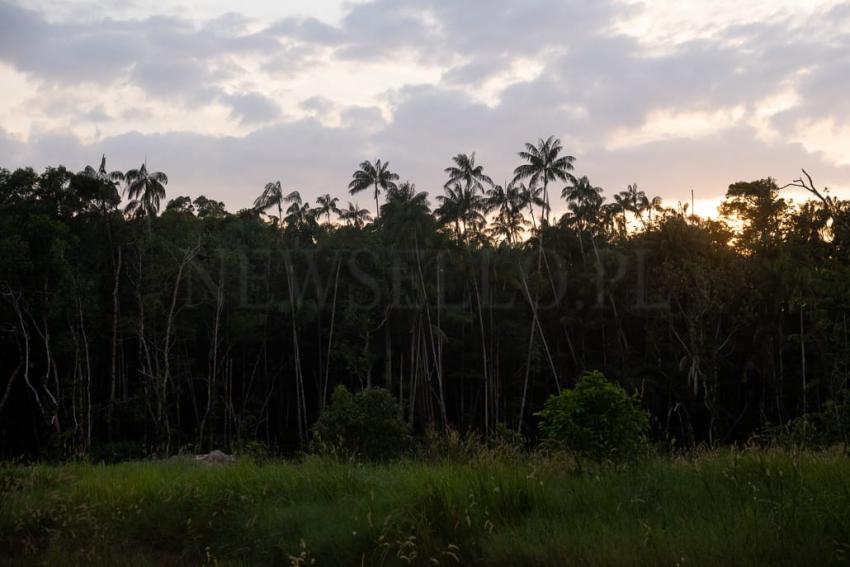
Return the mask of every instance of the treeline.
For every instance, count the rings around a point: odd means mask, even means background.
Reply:
[[[508,428],[534,437],[538,412],[548,396],[572,385],[583,371],[598,370],[638,395],[651,414],[654,440],[679,446],[739,441],[805,423],[810,430],[847,440],[849,358],[847,316],[850,295],[850,206],[816,187],[808,175],[795,183],[814,197],[798,206],[786,201],[772,178],[729,185],[719,220],[699,219],[682,204],[670,208],[631,185],[608,201],[599,187],[573,173],[573,160],[553,137],[525,147],[510,183],[494,184],[473,155],[457,155],[446,170],[448,181],[434,203],[382,162],[364,162],[353,176],[349,192],[366,191],[378,208],[374,221],[367,209],[325,194],[314,207],[279,182],[268,183],[251,209],[228,213],[222,203],[203,197],[165,199],[166,175],[142,167],[125,173],[109,172],[104,158],[99,169],[0,170],[0,449],[4,457],[112,453],[140,454],[236,447],[259,441],[281,451],[305,447],[312,427],[337,384],[355,391],[379,385],[393,392],[413,430],[475,429],[485,435]]]

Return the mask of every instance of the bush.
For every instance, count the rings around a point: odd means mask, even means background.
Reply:
[[[335,454],[346,457],[358,457],[370,460],[387,460],[402,454],[410,446],[410,434],[407,426],[401,418],[401,413],[398,403],[389,391],[377,388],[365,390],[353,395],[341,385],[336,387],[332,395],[331,402],[326,408],[313,428],[314,437],[311,448],[314,452]]]
[[[635,457],[645,445],[649,421],[648,413],[640,407],[636,397],[630,396],[620,387],[608,381],[600,371],[584,373],[574,390],[563,390],[560,395],[550,397],[545,404],[543,410],[537,414],[541,418],[540,430],[546,444],[564,448],[572,452],[578,457],[599,461],[621,461]]]

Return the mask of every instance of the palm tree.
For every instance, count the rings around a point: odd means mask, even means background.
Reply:
[[[135,216],[155,216],[159,210],[160,202],[166,195],[165,186],[168,182],[167,176],[161,172],[149,173],[144,162],[139,169],[132,169],[126,172],[125,176],[127,196],[130,200],[126,208],[127,212]]]
[[[613,223],[617,225],[617,231],[620,236],[625,236],[627,229],[627,222],[626,211],[636,212],[636,208],[633,204],[633,199],[629,191],[621,191],[613,196],[614,203],[609,204],[612,220],[619,212],[620,221]],[[631,189],[631,185],[628,187]]]
[[[349,226],[353,226],[358,229],[361,229],[366,225],[364,224],[372,219],[368,209],[361,209],[358,204],[354,203],[348,202],[348,207],[340,212],[339,217],[342,220]]]
[[[291,204],[286,211],[285,221],[288,227],[300,228],[311,221],[315,221],[315,213],[311,208],[309,204],[304,202],[298,191],[293,191],[284,197],[284,202]]]
[[[270,182],[265,185],[264,190],[254,201],[254,209],[258,212],[262,212],[275,205],[278,211],[277,223],[282,222],[283,215],[282,210],[285,197],[284,198],[281,182],[279,181]]]
[[[421,238],[422,235],[430,233],[434,223],[426,192],[418,192],[414,184],[406,181],[399,184],[397,188],[387,191],[385,204],[381,208],[380,228],[382,232],[389,241],[397,244],[412,236]]]
[[[576,158],[567,155],[561,156],[562,147],[560,139],[550,136],[547,140],[539,139],[536,146],[530,143],[525,144],[526,150],[517,154],[528,163],[519,166],[514,170],[515,180],[529,179],[529,187],[536,188],[540,182],[543,186],[543,195],[545,219],[548,224],[550,205],[548,194],[548,182],[558,180],[571,182],[575,179],[570,172],[574,169],[573,163]]]
[[[88,165],[83,170],[83,174],[109,184],[116,186],[125,179],[125,174],[119,171],[108,172],[106,166],[106,161],[105,154],[103,154],[100,166],[96,171],[92,166]]]
[[[382,163],[379,158],[374,164],[367,161],[362,162],[359,169],[353,173],[352,180],[349,185],[350,194],[355,194],[370,187],[374,186],[374,195],[376,207],[376,216],[380,218],[380,210],[378,198],[381,189],[387,191],[392,188],[396,188],[395,181],[399,179],[399,176],[389,170],[389,162]]]
[[[651,224],[652,222],[652,216],[653,212],[658,212],[662,211],[662,198],[659,196],[655,196],[650,199],[647,198],[642,204],[642,209],[648,212],[648,223]],[[647,223],[644,223],[644,227],[645,227]]]
[[[476,165],[475,160],[475,152],[470,155],[460,153],[452,158],[454,165],[449,167],[444,170],[449,176],[449,180],[443,185],[446,187],[457,184],[461,184],[466,192],[477,190],[483,194],[486,192],[485,185],[490,186],[494,185],[491,178],[484,174],[482,165]]]
[[[435,210],[435,214],[439,222],[444,225],[449,224],[453,224],[455,228],[455,236],[459,242],[461,238],[461,231],[460,224],[463,217],[462,207],[463,205],[463,189],[458,185],[444,187],[445,194],[441,196],[436,196],[441,205]]]
[[[489,210],[498,210],[497,214],[493,222],[493,226],[490,231],[492,235],[503,237],[507,243],[511,244],[520,237],[523,230],[528,223],[521,212],[526,205],[527,195],[527,188],[521,183],[512,182],[501,185],[494,185],[487,193],[487,205]]]
[[[326,216],[327,221],[326,224],[330,226],[330,216],[332,212],[339,215],[341,211],[337,205],[339,198],[331,197],[328,193],[317,197],[317,206],[315,210],[317,216]]]
[[[106,167],[105,155],[103,155],[100,166],[97,170],[88,164],[78,175],[77,179],[72,178],[70,185],[75,197],[81,201],[80,205],[92,207],[104,215],[110,210],[114,209],[120,203],[121,199],[118,188],[125,178],[124,173],[117,171],[109,172]]]
[[[542,210],[548,210],[548,207],[542,196],[543,188],[541,187],[527,186],[523,183],[519,183],[518,186],[523,207],[528,207],[529,213],[531,219],[532,227],[535,231],[538,228],[534,214],[534,206],[538,207]]]
[[[572,185],[564,188],[561,196],[569,201],[569,209],[573,216],[574,222],[579,231],[585,231],[595,226],[599,218],[604,199],[601,194],[603,189],[592,185],[587,177],[583,176],[575,181]]]
[[[435,211],[438,219],[442,224],[454,224],[456,238],[461,242],[463,235],[480,232],[486,223],[485,214],[488,208],[485,198],[471,191],[467,191],[458,183],[444,187],[445,194],[437,197],[441,204]]]

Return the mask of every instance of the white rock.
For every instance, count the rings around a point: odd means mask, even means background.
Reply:
[[[214,450],[206,454],[196,455],[195,460],[204,462],[209,463],[226,463],[234,461],[234,457],[223,452],[219,450]]]

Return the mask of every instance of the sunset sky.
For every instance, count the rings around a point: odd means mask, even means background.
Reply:
[[[850,4],[832,1],[534,0],[375,0],[342,3],[333,0],[245,1],[124,1],[0,0],[0,167],[63,165],[76,170],[106,154],[110,168],[126,170],[148,159],[149,167],[169,174],[168,196],[202,194],[225,201],[231,210],[249,206],[266,182],[277,179],[311,199],[325,191],[348,199],[346,187],[360,160],[380,158],[423,191],[439,192],[452,154],[474,151],[493,180],[509,179],[523,142],[555,134],[576,159],[576,173],[588,176],[610,196],[632,182],[669,203],[697,196],[698,212],[709,213],[731,182],[773,176],[782,184],[797,176],[802,166],[839,195],[850,196]]]

